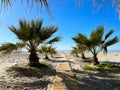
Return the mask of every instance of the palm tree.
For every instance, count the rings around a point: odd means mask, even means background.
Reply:
[[[45,59],[49,59],[48,55],[49,51],[49,47],[47,46],[41,46],[39,50],[39,53],[45,54]]]
[[[78,35],[77,36],[72,38],[75,43],[76,43],[80,53],[81,53],[82,59],[86,59],[85,58],[84,52],[88,49],[87,48],[84,44],[84,38],[82,34],[78,33]]]
[[[52,57],[54,56],[52,55],[57,53],[55,49],[56,48],[54,48],[50,46],[45,45],[47,46],[43,46],[39,49],[39,53],[45,54],[45,59],[49,59],[48,54],[51,54],[51,58]]]
[[[40,48],[39,53],[44,53],[45,55],[45,59],[49,59],[48,55],[46,54],[50,53],[52,55],[50,56],[54,56],[52,54],[56,53],[55,47],[54,49],[52,46],[55,42],[59,42],[61,39],[61,37],[59,36],[57,36],[55,37],[51,39],[51,38],[45,41],[43,46]]]
[[[103,49],[107,54],[107,47],[114,44],[118,42],[118,38],[116,37],[115,37],[109,40],[106,40],[110,37],[109,36],[115,31],[111,29],[105,36],[103,39],[104,30],[104,26],[98,26],[100,27],[96,28],[97,29],[92,31],[89,39],[88,40],[86,44],[91,52],[92,52],[93,56],[93,63],[94,65],[99,64],[99,62],[97,56]]]
[[[44,46],[42,47],[41,47],[39,52],[41,53],[45,53],[46,56],[44,57],[47,59],[49,59],[48,54],[47,56],[48,53],[52,55],[50,56],[53,57],[53,54],[57,53],[56,52],[55,48],[52,47],[52,46],[55,42],[59,42],[61,39],[61,37],[59,36],[57,36],[55,37],[51,39],[51,38],[47,40],[44,42]]]
[[[115,30],[110,30],[105,36],[103,39],[104,34],[103,36],[104,32],[104,26],[99,26],[97,29],[92,31],[89,38],[88,38],[84,35],[79,33],[79,35],[83,38],[80,40],[79,41],[80,44],[84,44],[89,50],[89,52],[90,50],[93,55],[93,64],[95,65],[99,64],[99,62],[97,56],[103,49],[107,54],[107,47],[114,44],[118,42],[118,38],[116,37],[113,38],[109,40],[107,40],[109,37],[114,31]]]
[[[72,54],[74,55],[74,53],[76,57],[80,57],[79,56],[78,54],[80,53],[80,51],[78,47],[72,47],[71,54]]]
[[[32,21],[27,23],[26,20],[20,20],[19,23],[19,28],[17,28],[14,26],[10,26],[9,28],[17,37],[20,40],[19,43],[13,44],[14,43],[9,43],[3,44],[0,48],[0,52],[1,50],[4,54],[11,53],[13,51],[18,49],[21,48],[25,47],[30,53],[29,58],[29,64],[30,66],[34,66],[38,65],[39,61],[39,57],[37,55],[38,47],[39,49],[40,45],[50,38],[57,30],[57,28],[55,26],[43,27],[42,26],[43,21],[41,20],[37,20],[39,21],[34,22],[34,20],[30,20]]]
[[[54,56],[57,52],[55,47],[50,46],[49,49],[50,52],[49,52],[52,58],[54,58],[53,54]]]
[[[84,53],[87,49],[85,45],[78,44],[79,49],[82,57],[82,59],[86,59],[85,55],[84,54]]]

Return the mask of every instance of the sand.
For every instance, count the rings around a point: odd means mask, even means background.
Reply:
[[[76,58],[68,54],[66,54],[67,59],[73,61],[73,63],[71,63],[72,68],[75,75],[76,75],[76,79],[78,82],[80,86],[80,90],[120,90],[120,69],[117,73],[113,72],[103,71],[105,70],[101,71],[89,71],[83,70],[84,65],[92,65],[91,58],[92,60],[92,54],[90,53],[85,53],[86,58],[90,58],[90,59],[86,59],[82,60],[81,58]],[[120,53],[118,52],[109,52],[109,53],[105,55],[106,54],[100,53],[98,56],[98,60],[99,58],[100,63],[109,63],[116,64],[120,66]]]
[[[61,52],[54,56],[57,58],[51,58],[51,60],[45,60],[43,55],[39,55],[40,59],[40,62],[46,62],[52,65],[52,68],[48,69],[35,70],[25,66],[28,62],[28,57],[29,53],[23,52],[15,52],[5,56],[3,57],[0,53],[0,90],[52,90],[52,86],[55,78],[56,73],[55,71],[58,67],[58,66],[61,62],[60,63],[61,58],[61,54],[65,54],[66,62],[69,62],[72,68],[78,82],[80,86],[80,90],[118,90],[116,89],[120,90],[120,72],[116,73],[111,72],[107,72],[101,71],[102,72],[92,71],[84,71],[82,67],[87,64],[93,64],[90,62],[86,62],[80,58],[77,58],[70,54],[71,53],[67,53]],[[106,55],[105,55],[102,53],[101,52],[98,56],[99,61],[101,62],[112,63],[120,65],[120,53],[118,52],[110,52]],[[84,55],[88,58],[92,58],[92,54],[91,53],[87,53]],[[86,61],[89,61],[89,59],[86,59]]]

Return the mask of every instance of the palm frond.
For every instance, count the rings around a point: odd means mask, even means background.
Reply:
[[[90,41],[95,45],[99,45],[100,44],[103,37],[102,37],[104,33],[104,26],[99,26],[97,29],[92,31],[90,35]]]
[[[42,19],[37,21],[36,21],[35,25],[38,31],[42,28],[43,20]]]
[[[8,6],[11,6],[11,0],[1,0],[1,9],[3,6],[5,10]]]
[[[52,15],[51,14],[50,2],[47,0],[31,0],[33,1],[29,0],[26,0],[26,3],[31,6],[32,9],[33,5],[35,5],[37,2],[37,5],[41,7],[40,9],[42,9],[43,6],[45,6],[48,13],[48,14]],[[4,7],[4,9],[8,7],[8,6],[12,7],[11,3],[12,3],[13,0],[6,0],[1,0],[1,8]],[[18,1],[16,0],[14,0],[14,1]],[[23,0],[20,1],[23,2]],[[31,1],[31,2],[30,3],[30,1]]]
[[[52,55],[57,53],[56,48],[51,46],[49,46],[49,53]]]
[[[24,42],[20,42],[22,43],[17,42],[16,45],[17,48],[22,48],[26,46],[26,43]]]
[[[14,26],[10,26],[9,29],[19,38],[20,37],[20,33],[18,31]]]
[[[49,14],[51,15],[50,4],[48,1],[49,0],[40,0],[41,6],[42,8],[43,4],[46,8]]]
[[[79,48],[76,46],[74,47],[72,47],[71,54],[76,55],[78,58],[78,55],[80,52]]]
[[[39,53],[48,53],[49,51],[48,46],[41,46],[40,50],[39,48]]]
[[[84,34],[78,33],[77,36],[76,36],[72,38],[74,42],[82,44],[86,42],[87,38]]]
[[[51,27],[44,27],[40,30],[39,31],[39,38],[42,40],[40,41],[44,41],[51,37],[57,30],[57,27],[53,26],[49,26]]]
[[[55,42],[59,42],[61,39],[61,37],[57,36],[56,37],[48,41],[47,44],[53,44]]]
[[[115,31],[113,29],[109,31],[105,36],[105,40]]]
[[[23,42],[19,43],[15,43],[17,44],[10,43],[2,44],[4,45],[0,46],[0,52],[1,50],[4,55],[5,53],[5,55],[10,53],[20,48],[26,47],[24,46],[27,45]]]
[[[103,47],[107,47],[111,45],[116,44],[118,41],[119,43],[119,41],[118,37],[114,37],[114,38],[106,42],[103,46]]]
[[[0,51],[2,51],[2,53],[6,55],[7,54],[11,53],[12,51],[17,50],[16,44],[11,43],[7,43],[5,44],[4,44],[0,47]]]

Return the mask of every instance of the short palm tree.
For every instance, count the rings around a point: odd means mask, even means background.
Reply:
[[[49,59],[48,54],[51,54],[51,57],[53,57],[53,54],[56,54],[56,52],[55,48],[54,48],[50,46],[43,46],[39,49],[39,53],[45,54],[45,59]]]
[[[79,57],[79,55],[80,51],[78,47],[72,47],[71,54],[76,55],[74,56]]]
[[[32,21],[27,23],[25,20],[20,20],[19,23],[19,28],[17,28],[14,26],[10,26],[9,28],[17,37],[20,40],[19,43],[13,44],[14,43],[9,43],[3,44],[0,48],[0,52],[1,50],[4,54],[11,53],[13,51],[18,49],[21,48],[25,47],[30,53],[29,58],[29,64],[30,66],[34,66],[38,65],[39,61],[39,57],[37,55],[38,47],[39,49],[40,45],[50,38],[57,30],[58,29],[54,26],[46,27],[42,27],[42,25],[43,21],[41,20],[37,20],[39,21],[34,22],[34,20],[30,20]]]
[[[87,49],[85,45],[78,44],[79,49],[82,57],[82,59],[86,59],[86,58],[84,54]]]
[[[88,38],[84,35],[80,33],[79,32],[78,36],[76,36],[78,41],[77,42],[81,44],[84,44],[93,55],[93,63],[94,65],[99,64],[99,62],[97,56],[103,49],[107,54],[107,47],[114,44],[118,42],[118,38],[116,37],[113,38],[109,40],[106,40],[110,37],[109,36],[115,31],[111,30],[106,34],[104,38],[103,39],[104,30],[104,26],[99,26],[97,29],[92,31],[89,38]],[[80,36],[81,38],[82,39],[79,38]]]
[[[51,58],[52,57],[54,56],[52,55],[56,53],[56,48],[53,48],[52,46],[55,42],[59,42],[61,39],[61,37],[59,36],[57,36],[55,37],[51,39],[51,38],[45,41],[43,46],[40,48],[39,53],[44,53],[45,55],[45,59],[49,59],[48,55],[46,54],[51,54]]]
[[[41,46],[39,50],[39,53],[44,54],[45,54],[45,59],[49,59],[48,55],[47,55],[49,51],[49,50],[47,46]]]
[[[49,52],[52,58],[54,58],[53,54],[54,56],[57,52],[55,47],[50,46],[49,48],[50,52]]]
[[[84,53],[87,49],[86,45],[84,45],[84,38],[82,34],[78,33],[78,35],[72,38],[75,43],[76,43],[80,53],[81,53],[82,59],[85,59],[86,58],[84,54]]]

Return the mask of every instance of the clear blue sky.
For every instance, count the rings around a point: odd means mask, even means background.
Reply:
[[[0,14],[0,43],[9,42],[14,42],[19,41],[15,38],[17,37],[8,29],[8,26],[14,25],[14,26],[18,27],[18,23],[19,19],[28,19],[26,20],[34,19],[36,20],[42,18],[44,23],[44,25],[50,25],[54,24],[58,26],[59,28],[58,32],[55,34],[62,36],[62,40],[60,42],[56,43],[55,44],[58,50],[67,50],[72,49],[70,48],[76,44],[72,41],[71,37],[74,37],[78,32],[83,33],[87,35],[89,35],[91,31],[95,29],[97,26],[101,25],[105,25],[105,33],[107,33],[110,29],[114,29],[115,31],[113,35],[111,36],[119,36],[120,38],[120,21],[118,18],[117,8],[112,8],[111,5],[106,5],[97,12],[95,13],[93,13],[92,2],[84,3],[84,5],[79,6],[74,3],[73,0],[61,0],[60,2],[56,2],[56,0],[53,0],[52,5],[52,15],[55,17],[52,20],[44,8],[43,9],[41,13],[39,12],[40,8],[39,10],[38,8],[38,12],[36,7],[33,7],[31,11],[29,7],[25,7],[27,6],[24,4],[21,5],[21,4],[20,0],[16,0],[16,3],[13,3],[13,7],[12,8],[7,10],[8,11],[2,11]],[[109,50],[120,50],[120,43],[117,44],[109,47]]]

